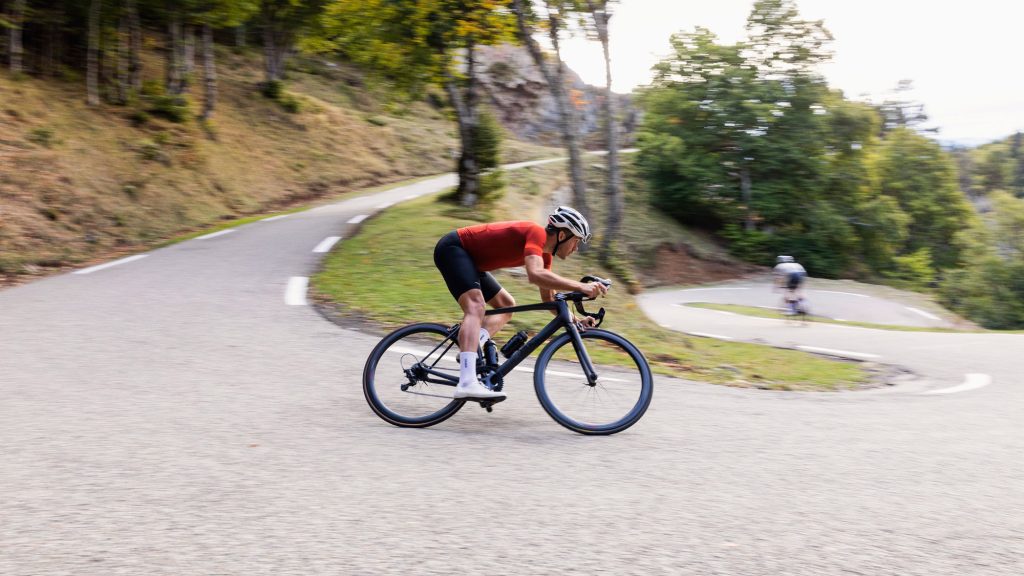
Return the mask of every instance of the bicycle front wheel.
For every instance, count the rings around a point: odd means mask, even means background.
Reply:
[[[589,382],[569,333],[563,334],[547,345],[537,360],[534,371],[535,390],[542,406],[555,421],[568,428],[582,434],[601,435],[613,434],[629,428],[641,418],[651,402],[653,391],[653,380],[648,363],[639,350],[629,341],[614,333],[598,329],[590,329],[580,334],[586,350],[579,352],[588,354],[599,377],[595,384]]]
[[[455,382],[447,382],[436,373],[451,375],[457,382],[459,371],[457,333],[450,333],[448,328],[439,324],[421,323],[403,327],[386,336],[372,351],[364,367],[363,380],[364,397],[375,413],[387,422],[404,427],[427,427],[441,422],[452,416],[463,406],[464,401],[453,399]]]

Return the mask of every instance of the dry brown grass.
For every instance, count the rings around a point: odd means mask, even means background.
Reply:
[[[206,128],[194,119],[180,125],[154,117],[136,128],[130,117],[142,105],[86,107],[83,87],[77,83],[29,78],[16,79],[0,71],[0,284],[15,276],[46,274],[47,269],[73,265],[151,246],[161,240],[223,220],[279,209],[384,183],[452,170],[452,152],[458,146],[453,125],[444,112],[420,102],[402,106],[385,103],[386,88],[367,88],[357,71],[342,65],[329,67],[321,60],[295,60],[286,89],[300,102],[301,110],[293,115],[260,94],[256,86],[263,79],[257,52],[237,54],[227,49],[218,51],[219,95],[217,110]],[[505,160],[512,161],[552,154],[552,150],[510,141]],[[154,50],[144,61],[147,80],[159,80],[163,65]],[[193,115],[199,111],[201,86],[194,84],[189,94]]]

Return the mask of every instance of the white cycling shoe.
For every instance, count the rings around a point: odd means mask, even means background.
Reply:
[[[507,396],[502,392],[490,390],[477,380],[470,383],[460,383],[455,387],[454,395],[454,399],[482,400],[494,400],[503,399]]]

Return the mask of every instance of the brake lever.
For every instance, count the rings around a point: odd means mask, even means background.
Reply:
[[[575,302],[575,307],[578,312],[581,316],[585,316],[595,318],[598,322],[592,327],[594,328],[599,327],[603,321],[605,310],[602,306],[597,314],[593,313],[586,312],[583,306],[581,301]]]

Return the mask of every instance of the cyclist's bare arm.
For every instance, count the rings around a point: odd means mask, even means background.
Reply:
[[[544,268],[542,256],[528,254],[525,258],[525,266],[529,281],[540,288],[551,291],[560,290],[581,292],[592,298],[602,295],[607,292],[607,287],[597,282],[584,283],[567,279],[556,274],[550,270]]]

